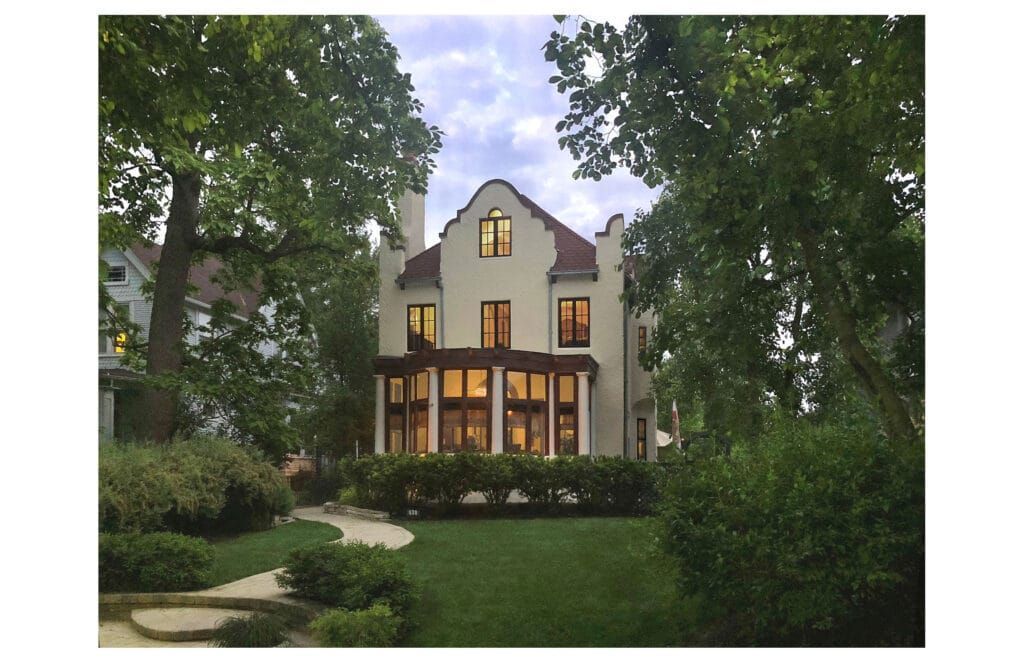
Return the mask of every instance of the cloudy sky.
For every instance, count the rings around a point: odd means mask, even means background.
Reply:
[[[402,56],[398,68],[411,74],[418,98],[425,103],[424,119],[445,132],[426,200],[426,245],[434,244],[446,221],[465,205],[480,184],[491,178],[503,178],[590,241],[611,215],[622,212],[629,223],[637,207],[648,208],[656,193],[624,170],[598,182],[571,179],[574,163],[570,154],[559,150],[554,126],[568,112],[568,95],[561,95],[546,81],[556,72],[554,64],[544,61],[542,47],[556,24],[551,16],[468,17],[444,16],[378,16]]]

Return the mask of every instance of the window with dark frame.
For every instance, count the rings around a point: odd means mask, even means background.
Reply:
[[[480,257],[503,257],[511,255],[511,217],[504,215],[500,209],[496,208],[491,210],[486,218],[480,219]]]
[[[473,452],[490,450],[488,415],[490,410],[488,401],[489,371],[485,369],[447,369],[441,374],[442,384],[440,451],[448,453],[466,451]]]
[[[636,456],[638,460],[646,460],[647,438],[647,432],[646,419],[642,418],[637,418]]]
[[[429,378],[426,370],[411,375],[409,379],[410,420],[410,437],[408,448],[410,452],[420,454],[428,452],[428,403]]]
[[[639,326],[638,333],[638,338],[639,354],[645,352],[647,348],[647,326]]]
[[[498,302],[481,302],[481,348],[510,348],[510,301],[502,301]]]
[[[518,371],[507,371],[505,377],[506,400],[505,453],[528,453],[541,456],[546,455],[547,425],[547,374]]]
[[[558,302],[559,306],[559,347],[585,347],[590,345],[589,329],[590,325],[590,317],[589,298],[560,298]]]
[[[405,377],[389,377],[387,381],[386,399],[387,417],[385,423],[385,431],[386,449],[387,453],[399,453],[405,451],[405,399]]]
[[[577,380],[575,375],[569,374],[559,374],[555,382],[557,391],[556,412],[558,419],[556,454],[578,454],[577,425],[577,414],[576,410],[577,398],[576,394]]]
[[[407,310],[407,351],[415,351],[434,348],[436,344],[435,332],[436,328],[435,305],[408,305]]]

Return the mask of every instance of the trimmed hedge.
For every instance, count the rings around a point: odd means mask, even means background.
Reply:
[[[339,464],[346,479],[346,499],[368,507],[387,511],[393,514],[404,514],[408,508],[436,505],[442,513],[453,510],[470,492],[480,491],[491,507],[498,509],[507,503],[512,491],[518,490],[537,511],[548,511],[567,501],[575,502],[581,513],[639,515],[650,513],[658,494],[657,485],[663,470],[656,464],[613,457],[563,456],[547,459],[531,455],[458,453],[417,456],[405,454],[385,454],[369,456]]]
[[[388,604],[396,615],[404,615],[415,599],[413,583],[402,559],[381,544],[372,546],[362,543],[335,544],[325,543],[293,550],[288,556],[283,571],[276,575],[279,586],[291,589],[302,597],[347,610],[362,610],[382,602]]]
[[[779,423],[753,445],[734,450],[732,457],[709,457],[692,464],[677,463],[663,487],[662,523],[666,548],[677,560],[680,594],[696,604],[683,625],[687,642],[720,645],[820,645],[839,646],[924,645],[924,444],[894,443],[881,439],[872,427],[815,426],[797,423]]]
[[[99,540],[99,588],[101,592],[168,592],[200,589],[208,586],[213,563],[213,550],[211,545],[202,539],[171,533],[159,533],[101,534]]]
[[[293,496],[280,472],[254,449],[223,439],[199,439],[162,445],[106,443],[99,446],[99,522],[101,532],[142,532],[166,530],[188,533],[215,531],[219,533],[264,529],[272,525],[274,516],[288,514],[294,503]]]
[[[310,624],[310,628],[318,643],[325,647],[386,647],[395,643],[400,635],[403,623],[402,618],[394,614],[389,606],[379,602],[364,610],[351,611],[342,609],[334,609],[325,611]]]

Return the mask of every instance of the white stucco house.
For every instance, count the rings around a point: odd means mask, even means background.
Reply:
[[[138,427],[134,419],[145,415],[136,406],[139,395],[138,381],[141,376],[123,365],[124,337],[120,334],[110,337],[101,332],[99,336],[98,372],[99,376],[99,438],[131,438]],[[158,244],[148,245],[138,243],[125,250],[103,249],[99,256],[108,266],[106,288],[117,306],[123,307],[133,322],[139,325],[142,339],[148,337],[152,304],[143,293],[143,286],[151,277],[162,247]],[[218,300],[227,299],[235,305],[239,322],[260,308],[259,293],[252,291],[238,291],[226,292],[214,280],[223,263],[214,258],[209,258],[201,264],[193,266],[190,272],[190,282],[195,292],[186,298],[185,312],[192,324],[192,332],[187,342],[197,343],[202,327],[210,321],[211,305]],[[99,314],[101,322],[106,316],[106,312],[100,309]],[[269,346],[264,349],[268,353],[275,352],[276,348]]]
[[[424,198],[408,192],[399,203],[405,244],[393,250],[383,237],[380,250],[379,356],[375,359],[376,395],[375,449],[376,453],[484,451],[492,453],[577,454],[656,459],[656,404],[651,393],[651,375],[639,364],[639,354],[655,322],[651,314],[632,316],[621,296],[634,273],[635,259],[622,253],[623,215],[612,216],[591,242],[564,225],[503,179],[485,182],[446,225],[436,245],[424,246]]]

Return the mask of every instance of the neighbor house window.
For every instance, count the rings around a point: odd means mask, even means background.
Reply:
[[[506,373],[506,428],[505,449],[506,453],[528,453],[545,456],[547,433],[546,374],[510,371]]]
[[[411,424],[410,429],[410,441],[409,450],[413,453],[427,453],[428,449],[428,392],[429,386],[428,373],[424,371],[413,374],[409,379]]]
[[[647,438],[647,434],[646,419],[642,418],[637,419],[636,449],[637,459],[642,460],[646,460]]]
[[[590,342],[589,332],[590,326],[590,317],[589,298],[574,298],[570,299],[559,299],[559,347],[582,347],[589,346]]]
[[[505,216],[500,209],[495,208],[491,210],[486,218],[480,219],[480,257],[498,257],[511,255],[511,217]]]
[[[647,326],[640,326],[638,330],[638,341],[639,351],[641,354],[646,351],[647,345]]]
[[[510,301],[502,302],[482,302],[481,307],[481,347],[488,348],[510,348]]]
[[[489,375],[486,369],[455,369],[443,371],[443,399],[441,405],[441,452],[476,451],[489,451],[488,420],[488,393]]]
[[[124,353],[126,349],[127,341],[127,334],[124,332],[118,332],[114,338],[113,348],[115,353]]]
[[[106,282],[126,282],[126,267],[122,265],[117,266],[109,266],[107,272]]]
[[[426,349],[433,349],[435,345],[435,305],[411,305],[407,307],[407,351],[416,351]]]
[[[387,391],[387,405],[386,433],[387,453],[399,453],[405,450],[405,379],[401,377],[388,378]]]
[[[561,454],[578,454],[577,435],[576,390],[577,380],[575,375],[558,375],[556,380],[557,398],[556,412],[558,419],[557,442],[556,453]]]

